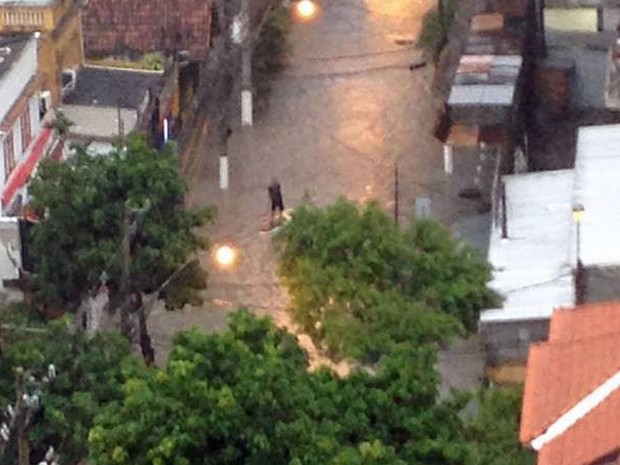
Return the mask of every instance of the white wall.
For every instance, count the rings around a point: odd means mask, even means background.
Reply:
[[[4,156],[4,136],[0,134],[0,186],[4,186],[5,175]]]
[[[41,129],[41,121],[39,115],[39,97],[37,92],[31,99],[29,105],[32,139],[34,140],[39,134]]]
[[[0,280],[10,280],[19,278],[19,270],[22,266],[21,259],[21,241],[18,222],[16,218],[8,218],[4,217],[0,219]]]
[[[20,95],[23,90],[37,70],[37,40],[32,36],[20,56],[12,65],[9,71],[0,78],[0,108],[0,122],[1,122]]]
[[[24,149],[22,146],[22,141],[21,124],[19,116],[14,124],[12,129],[13,133],[14,153],[15,163],[17,165],[23,157],[24,155],[23,153]]]

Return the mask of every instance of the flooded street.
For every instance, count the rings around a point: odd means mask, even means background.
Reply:
[[[453,178],[443,172],[441,144],[431,135],[438,103],[431,91],[432,65],[410,72],[409,65],[422,57],[414,45],[423,15],[433,3],[429,0],[325,0],[319,3],[319,15],[311,22],[295,23],[289,36],[290,46],[286,69],[275,78],[268,105],[256,116],[254,128],[236,128],[229,142],[230,186],[226,191],[219,188],[217,154],[207,153],[207,143],[196,156],[201,162],[192,168],[190,202],[196,205],[213,204],[219,209],[216,224],[204,229],[213,243],[232,243],[241,252],[241,259],[234,270],[222,271],[212,267],[209,255],[203,258],[210,275],[207,298],[203,306],[176,313],[155,312],[150,320],[151,331],[160,353],[166,352],[173,331],[195,324],[209,330],[223,327],[227,313],[241,306],[274,316],[280,324],[287,325],[287,297],[277,281],[271,238],[258,233],[261,220],[268,212],[267,186],[274,176],[280,181],[286,208],[293,208],[305,200],[325,206],[343,195],[359,203],[376,198],[392,215],[394,211],[395,169],[398,165],[398,202],[401,225],[413,214],[416,198],[430,199],[434,216],[448,225],[460,218],[471,207],[459,199]]]

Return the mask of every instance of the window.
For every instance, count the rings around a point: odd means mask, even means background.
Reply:
[[[14,145],[13,139],[13,135],[12,131],[9,131],[5,138],[4,143],[4,154],[5,176],[5,182],[13,170],[15,166]]]
[[[28,146],[32,138],[31,131],[30,106],[28,106],[25,112],[20,118],[21,133],[22,143],[22,151],[25,153]]]

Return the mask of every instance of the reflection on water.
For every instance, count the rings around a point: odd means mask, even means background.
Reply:
[[[335,85],[331,90],[333,98],[332,102],[334,110],[338,113],[338,125],[335,129],[336,138],[340,141],[356,151],[360,155],[367,155],[371,157],[376,157],[384,154],[386,133],[385,122],[385,100],[381,92],[370,92],[368,86],[359,86],[356,82],[348,81],[342,81],[339,85]]]
[[[334,136],[342,143],[356,151],[358,155],[368,159],[381,159],[390,156],[389,149],[391,142],[390,114],[393,110],[391,106],[398,103],[390,96],[395,92],[402,95],[397,89],[386,89],[384,80],[380,72],[373,75],[361,76],[357,78],[341,80],[331,83],[329,90]],[[422,15],[437,0],[359,0],[347,2],[341,5],[341,15],[347,9],[358,11],[350,16],[365,33],[346,52],[351,54],[372,52],[363,61],[363,67],[369,68],[394,65],[404,67],[412,59],[411,52],[405,47],[396,47],[394,37],[411,37],[415,40]],[[411,77],[405,72],[402,76],[404,87]],[[393,54],[398,50],[403,50],[402,54]],[[364,15],[360,17],[359,10],[364,10]]]
[[[428,9],[435,5],[436,0],[363,0],[373,20],[376,21],[386,34],[399,34],[415,36],[417,34],[422,16]]]

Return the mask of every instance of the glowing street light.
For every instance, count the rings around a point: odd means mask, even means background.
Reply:
[[[581,247],[581,235],[580,231],[582,222],[585,214],[585,208],[581,203],[573,205],[572,213],[573,219],[576,224],[576,254],[577,264],[575,272],[575,300],[577,305],[583,304],[585,300],[585,286],[583,272],[583,265],[581,259],[581,255],[580,251]]]
[[[296,15],[299,19],[304,21],[308,21],[312,19],[316,16],[317,11],[317,7],[313,0],[301,0],[297,2],[295,7],[296,11]]]
[[[217,266],[224,269],[230,268],[237,262],[238,256],[238,250],[230,245],[224,244],[216,247],[214,255],[215,262]]]

